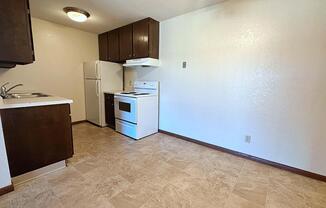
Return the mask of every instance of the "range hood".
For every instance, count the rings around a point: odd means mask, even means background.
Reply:
[[[125,67],[135,67],[139,66],[144,67],[159,67],[161,64],[160,60],[152,58],[139,58],[141,59],[137,59],[127,60],[125,64],[122,65]]]

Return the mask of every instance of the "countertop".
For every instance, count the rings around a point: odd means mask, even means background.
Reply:
[[[123,92],[123,90],[114,90],[108,91],[104,90],[103,93],[106,94],[113,94]]]
[[[43,106],[50,105],[66,104],[70,104],[73,103],[73,100],[55,96],[50,96],[48,97],[26,98],[14,99],[2,99],[0,96],[0,109],[20,108],[27,107]]]

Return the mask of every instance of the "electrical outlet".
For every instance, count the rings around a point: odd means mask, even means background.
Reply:
[[[185,69],[187,68],[187,62],[185,60],[182,64],[182,68]]]
[[[247,143],[251,143],[251,136],[250,135],[246,135],[245,138],[245,142]]]
[[[130,79],[129,83],[129,87],[133,86],[132,85],[132,81]]]

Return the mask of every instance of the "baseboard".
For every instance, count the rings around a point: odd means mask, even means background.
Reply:
[[[29,181],[40,177],[56,171],[62,169],[66,167],[66,161],[64,160],[57,162],[46,166],[32,171],[26,173],[12,178],[12,182],[15,186]]]
[[[12,183],[11,185],[1,188],[0,189],[0,196],[8,193],[14,191],[14,187]]]
[[[102,128],[105,128],[107,126],[102,126],[87,120],[84,122],[86,122],[94,126]]]
[[[220,151],[227,153],[247,159],[257,162],[275,167],[284,170],[292,172],[296,174],[304,176],[321,181],[326,182],[326,176],[325,176],[307,171],[282,164],[271,161],[243,153],[225,148],[215,145],[204,142],[187,137],[173,133],[167,131],[161,130],[158,132],[168,135],[181,139],[201,145]]]
[[[71,123],[72,125],[76,125],[81,123],[88,122],[85,120],[79,120],[81,121],[76,121]]]

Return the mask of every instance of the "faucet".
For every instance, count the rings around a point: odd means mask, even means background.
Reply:
[[[1,86],[0,89],[0,96],[4,98],[7,98],[8,96],[8,92],[9,92],[13,89],[19,86],[23,86],[23,84],[18,84],[13,86],[8,89],[6,87],[7,84],[8,86],[9,82],[7,82]]]

